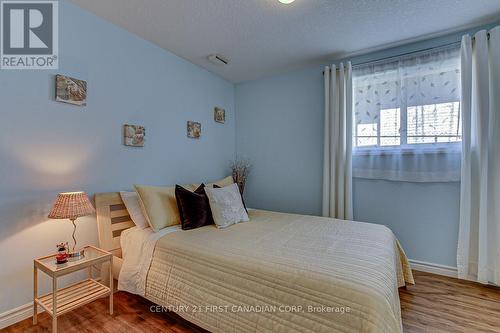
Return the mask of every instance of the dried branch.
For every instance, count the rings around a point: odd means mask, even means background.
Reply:
[[[236,159],[232,161],[231,160],[230,166],[232,173],[233,180],[238,184],[241,193],[243,193],[244,187],[249,174],[252,168],[252,166],[249,160],[247,159],[243,159],[236,157]]]

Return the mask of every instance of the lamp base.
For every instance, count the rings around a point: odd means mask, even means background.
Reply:
[[[83,250],[79,250],[72,252],[71,251],[68,255],[71,261],[72,260],[78,260],[83,258],[84,256],[84,250],[82,249]]]

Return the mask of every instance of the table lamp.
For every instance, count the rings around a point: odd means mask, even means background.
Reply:
[[[73,225],[73,232],[72,236],[74,243],[72,250],[69,254],[69,257],[74,258],[80,258],[83,254],[83,250],[79,251],[75,251],[77,243],[75,236],[76,228],[75,220],[79,217],[87,216],[93,214],[95,211],[86,193],[84,192],[68,192],[66,193],[60,193],[54,203],[48,218],[53,219],[69,219]]]

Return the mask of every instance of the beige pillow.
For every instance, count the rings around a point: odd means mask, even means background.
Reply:
[[[207,187],[213,188],[214,183],[215,184],[221,187],[225,187],[233,184],[234,182],[234,181],[232,177],[233,176],[229,176],[225,178],[224,179],[206,184]]]
[[[176,201],[175,192],[175,187],[163,187],[153,186],[133,185],[138,194],[143,212],[151,228],[156,232],[166,227],[174,225],[180,224],[180,217]]]
[[[213,185],[216,184],[220,187],[225,187],[233,184],[234,182],[232,176],[229,176],[225,178],[214,182],[205,183],[205,186],[208,187],[213,188]],[[192,191],[196,190],[201,184],[192,184],[187,187],[186,188],[186,189],[190,189]]]

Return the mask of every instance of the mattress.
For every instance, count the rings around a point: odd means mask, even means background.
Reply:
[[[402,327],[398,289],[406,283],[413,283],[413,277],[406,257],[397,240],[390,229],[382,225],[345,221],[328,218],[279,213],[259,210],[250,210],[250,222],[237,224],[223,230],[210,226],[193,230],[168,233],[156,241],[145,284],[144,297],[161,306],[162,310],[174,311],[186,319],[212,332],[402,332]]]

